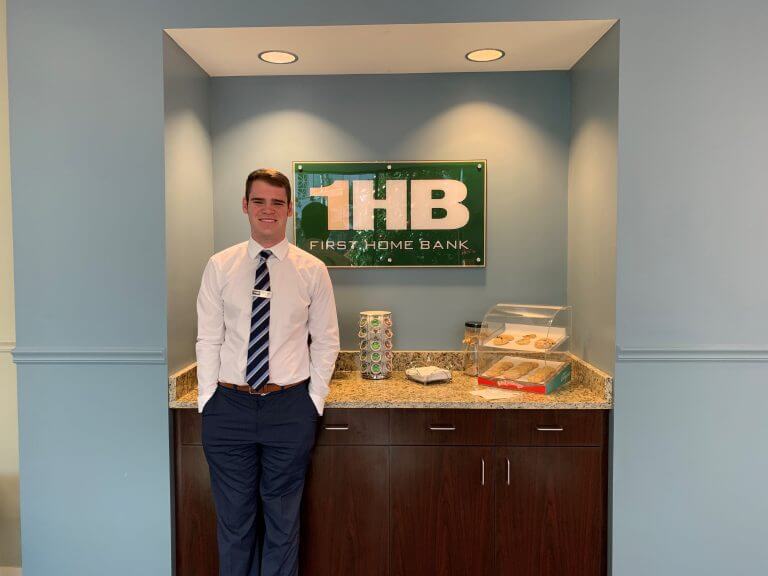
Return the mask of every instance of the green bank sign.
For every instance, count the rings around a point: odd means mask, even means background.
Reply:
[[[482,160],[447,162],[294,162],[295,223],[296,245],[323,260],[329,267],[400,267],[404,266],[481,267],[485,266],[485,216],[486,162]]]

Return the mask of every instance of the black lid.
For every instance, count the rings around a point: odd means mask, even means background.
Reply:
[[[465,327],[472,328],[481,328],[482,326],[482,322],[476,321],[469,321],[465,322]]]

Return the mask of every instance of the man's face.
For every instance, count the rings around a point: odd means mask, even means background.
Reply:
[[[257,180],[251,183],[249,196],[243,198],[242,205],[243,213],[247,214],[250,225],[252,237],[265,248],[273,246],[284,239],[287,220],[293,214],[292,207],[288,202],[286,189],[261,180]]]

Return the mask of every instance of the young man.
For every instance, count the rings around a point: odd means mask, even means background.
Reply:
[[[286,221],[292,214],[290,181],[280,171],[262,168],[248,175],[241,207],[250,222],[251,239],[213,255],[205,268],[197,303],[198,323],[197,354],[198,408],[202,415],[202,438],[216,507],[220,576],[285,576],[298,574],[299,510],[306,471],[314,441],[316,420],[322,412],[339,346],[339,335],[333,291],[327,268],[321,261],[285,240]],[[263,545],[259,544],[257,535],[262,519],[264,527]]]

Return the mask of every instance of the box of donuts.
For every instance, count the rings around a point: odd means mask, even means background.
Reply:
[[[519,356],[503,356],[478,376],[478,383],[482,385],[541,394],[548,394],[568,383],[571,377],[571,366],[569,362],[562,362]]]

